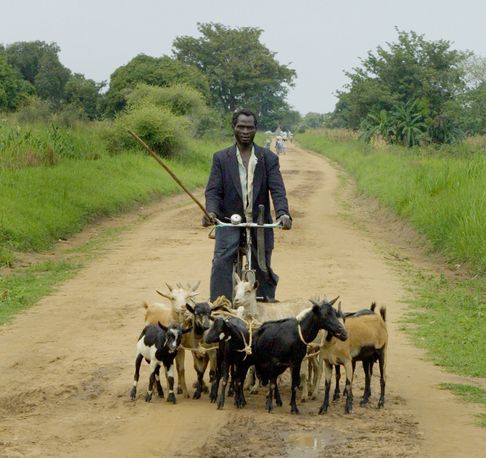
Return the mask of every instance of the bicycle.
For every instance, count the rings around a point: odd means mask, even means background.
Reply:
[[[233,266],[233,274],[236,273],[242,281],[255,282],[256,278],[256,271],[253,267],[252,260],[252,255],[253,239],[251,229],[257,229],[257,260],[260,268],[264,273],[268,272],[265,256],[264,239],[264,235],[263,231],[266,229],[280,228],[284,227],[278,219],[275,223],[263,223],[264,219],[264,206],[259,204],[259,210],[257,222],[241,222],[242,218],[237,214],[232,215],[228,224],[216,218],[215,227],[228,227],[245,229],[245,233],[244,239],[239,248]],[[232,275],[233,281],[233,287],[235,286],[234,274]]]

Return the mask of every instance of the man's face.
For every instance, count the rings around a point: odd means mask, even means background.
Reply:
[[[241,114],[238,118],[236,125],[234,127],[234,134],[236,139],[239,144],[244,145],[249,145],[253,142],[256,132],[255,120],[254,120],[253,116],[249,116]]]

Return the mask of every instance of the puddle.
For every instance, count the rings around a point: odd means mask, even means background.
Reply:
[[[287,446],[288,456],[303,458],[310,458],[315,456],[327,446],[334,445],[345,442],[345,438],[343,434],[332,429],[323,428],[316,431],[293,433],[284,438]]]

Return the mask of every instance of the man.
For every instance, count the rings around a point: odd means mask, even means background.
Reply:
[[[203,226],[208,226],[214,223],[214,219],[227,220],[234,214],[240,215],[243,221],[253,222],[257,220],[259,205],[264,205],[264,223],[271,223],[270,194],[272,199],[277,219],[281,221],[284,229],[291,229],[292,223],[288,207],[285,188],[280,171],[278,157],[268,149],[262,148],[253,143],[256,132],[257,122],[255,114],[248,110],[241,110],[233,114],[232,124],[236,143],[230,147],[214,154],[212,167],[206,189],[206,208],[211,218],[203,217]],[[240,244],[241,228],[221,227],[216,229],[216,237],[210,284],[210,300],[214,301],[220,294],[232,299],[233,295],[232,271],[235,258]],[[252,267],[256,269],[256,276],[259,283],[257,295],[268,301],[274,301],[278,277],[271,269],[271,255],[274,245],[273,229],[265,229],[265,256],[268,273],[262,272],[255,261]]]

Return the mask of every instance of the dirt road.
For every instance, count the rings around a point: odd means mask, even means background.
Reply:
[[[140,397],[135,403],[129,400],[136,340],[143,321],[142,300],[159,300],[154,290],[169,282],[202,280],[200,298],[208,298],[208,282],[212,243],[207,237],[207,230],[199,228],[200,214],[191,202],[179,196],[151,206],[145,219],[126,232],[78,275],[0,331],[0,456],[81,457],[199,457],[272,457],[359,456],[382,457],[485,457],[486,433],[473,424],[473,408],[457,401],[447,392],[436,388],[437,384],[451,380],[451,376],[422,360],[422,354],[409,344],[398,324],[406,306],[401,302],[405,295],[399,273],[387,259],[387,246],[371,231],[362,231],[341,215],[342,184],[335,169],[323,158],[293,147],[280,159],[294,219],[293,231],[278,234],[273,264],[280,277],[279,296],[281,300],[340,295],[346,310],[367,307],[372,300],[387,306],[390,337],[386,404],[383,410],[376,409],[378,381],[374,376],[372,388],[374,395],[369,407],[362,409],[356,401],[354,414],[344,415],[342,402],[334,403],[325,417],[316,415],[322,399],[300,404],[301,416],[290,416],[288,385],[283,388],[284,406],[269,414],[264,411],[264,394],[249,396],[249,403],[243,411],[236,411],[230,401],[221,412],[204,396],[199,400],[178,398],[177,406],[156,398],[149,404],[142,401],[149,370],[144,366],[139,387]],[[359,397],[363,377],[357,369],[355,395]],[[195,380],[189,355],[186,359],[188,381]]]

